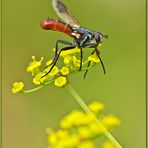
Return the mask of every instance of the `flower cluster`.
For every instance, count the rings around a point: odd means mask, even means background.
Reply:
[[[104,134],[103,130],[95,120],[93,116],[84,112],[80,110],[74,110],[63,118],[60,122],[59,124],[59,128],[58,130],[54,130],[50,128],[47,128],[48,138],[48,143],[50,148],[94,148],[95,146],[94,139]],[[89,109],[93,112],[100,121],[103,126],[108,130],[110,130],[119,125],[120,125],[120,121],[116,116],[111,114],[107,115],[103,115],[101,111],[105,108],[104,104],[95,101],[88,105]],[[106,141],[102,146],[102,148],[116,148],[112,143],[111,141]]]
[[[48,84],[52,83],[56,86],[58,87],[62,87],[67,83],[68,79],[68,75],[78,72],[80,67],[80,58],[79,60],[80,54],[80,49],[76,47],[76,48],[69,50],[61,52],[59,59],[61,63],[59,67],[58,64],[55,65],[49,73],[49,71],[53,63],[53,60],[51,59],[46,62],[45,66],[41,63],[43,62],[43,58],[42,56],[40,60],[36,60],[36,56],[32,56],[32,60],[29,64],[26,69],[27,72],[31,73],[32,77],[32,81],[35,85],[39,86]],[[86,58],[82,63],[82,70],[80,71],[85,71],[88,69],[92,68],[95,64],[100,62],[99,59],[95,53]],[[30,91],[25,91],[23,82],[15,82],[13,85],[12,91],[13,93],[22,92],[26,93]],[[89,68],[87,66],[89,61],[91,61]],[[32,89],[34,90],[36,90],[37,89]],[[44,67],[46,68],[41,68]],[[32,92],[32,90],[31,91]]]
[[[80,59],[80,49],[76,47],[76,48],[69,50],[61,52],[58,61],[60,61],[59,65],[58,62],[54,65],[55,59],[49,59],[44,66],[43,61],[43,57],[39,58],[41,59],[37,61],[35,56],[32,56],[32,60],[29,64],[26,69],[27,72],[31,73],[32,81],[35,86],[35,88],[28,90],[24,90],[24,83],[19,81],[14,83],[12,89],[12,93],[22,92],[23,93],[30,93],[35,91],[43,87],[52,83],[53,84],[58,87],[64,87],[66,84],[66,87],[79,104],[83,109],[85,111],[78,110],[74,110],[63,118],[60,122],[58,130],[54,130],[50,128],[47,129],[48,135],[48,142],[49,148],[94,148],[95,146],[94,139],[103,135],[104,135],[111,141],[105,141],[102,146],[102,148],[121,148],[121,147],[108,131],[112,129],[120,124],[120,120],[116,116],[111,114],[105,115],[101,114],[105,107],[103,103],[98,102],[94,102],[88,105],[88,107],[75,91],[70,85],[70,83],[67,84],[69,75],[80,71],[79,70],[82,65],[81,70],[86,72],[96,64],[100,63],[98,56],[93,52],[90,56],[84,57],[82,63]]]

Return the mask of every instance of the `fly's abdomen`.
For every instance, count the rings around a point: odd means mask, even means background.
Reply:
[[[50,19],[42,21],[40,26],[41,26],[42,29],[47,30],[59,31],[71,36],[72,36],[73,29],[71,28],[73,27],[71,27],[67,24],[63,22],[57,20],[53,20]]]

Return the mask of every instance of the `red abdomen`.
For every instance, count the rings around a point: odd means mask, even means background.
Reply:
[[[73,29],[71,28],[73,27],[71,27],[67,24],[63,22],[56,20],[48,19],[50,20],[46,20],[42,21],[40,27],[41,25],[42,29],[47,30],[59,31],[71,36],[72,36]]]

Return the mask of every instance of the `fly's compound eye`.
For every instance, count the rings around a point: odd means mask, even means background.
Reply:
[[[97,43],[100,43],[101,41],[102,35],[98,32],[94,32],[93,35]]]

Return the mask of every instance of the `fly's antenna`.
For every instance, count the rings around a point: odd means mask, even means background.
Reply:
[[[107,35],[101,35],[106,39],[108,39],[110,37]]]
[[[109,37],[109,36],[105,34],[105,35],[99,32],[99,31],[95,31],[97,32],[103,37],[106,39],[110,38]]]

